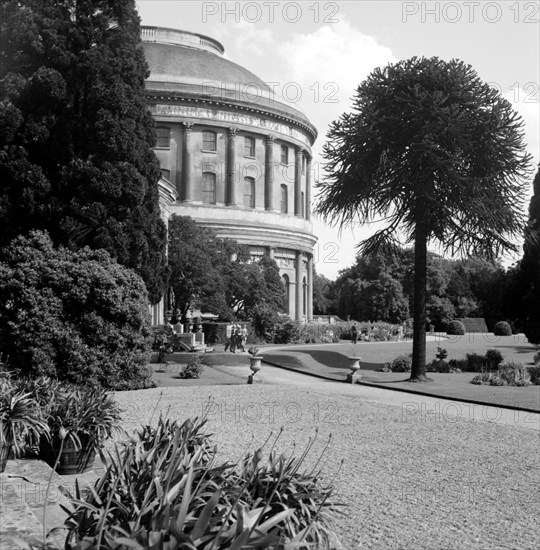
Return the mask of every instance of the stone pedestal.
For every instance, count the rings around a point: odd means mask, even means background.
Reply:
[[[349,368],[351,372],[347,375],[346,382],[349,383],[356,383],[362,379],[359,373],[360,367],[359,363],[360,359],[359,357],[348,357],[349,364]]]

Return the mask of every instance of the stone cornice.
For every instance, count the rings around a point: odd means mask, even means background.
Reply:
[[[165,94],[161,91],[154,91],[149,88],[146,92],[146,99],[147,103],[163,102],[170,103],[180,103],[189,105],[206,106],[213,108],[221,108],[237,110],[247,113],[259,115],[288,123],[302,130],[308,137],[312,146],[318,135],[316,128],[312,125],[308,124],[288,113],[277,108],[266,108],[256,107],[251,104],[240,102],[242,101],[228,99],[226,100],[213,98],[209,99],[197,95],[185,93],[167,93]]]

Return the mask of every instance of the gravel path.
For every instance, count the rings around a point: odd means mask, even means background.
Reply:
[[[366,395],[370,389],[318,381],[299,375],[291,375],[264,367],[265,384],[187,388],[179,387],[117,393],[118,400],[125,409],[125,427],[130,430],[162,412],[180,420],[199,415],[208,408],[209,429],[223,459],[237,460],[245,449],[257,449],[271,433],[285,427],[276,447],[299,455],[309,439],[319,431],[310,459],[316,461],[331,434],[331,442],[321,461],[327,481],[333,480],[338,500],[347,504],[346,515],[337,520],[335,529],[345,549],[437,549],[531,550],[540,547],[540,435],[537,415],[518,418],[507,415],[496,422],[486,422],[494,413],[475,415],[451,414],[459,405],[446,406],[442,400],[439,409],[427,400],[425,415],[420,405],[401,394],[393,399],[387,389]]]

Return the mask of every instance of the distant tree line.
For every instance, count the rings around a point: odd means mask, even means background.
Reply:
[[[400,249],[393,253],[380,252],[375,254],[358,256],[354,265],[341,271],[336,281],[331,282],[319,276],[316,288],[323,290],[324,295],[314,300],[314,307],[324,303],[324,310],[315,309],[317,313],[335,312],[338,316],[362,321],[377,320],[400,324],[411,317],[414,279],[414,252],[410,249]],[[503,294],[508,284],[508,273],[498,262],[477,258],[450,260],[433,253],[428,253],[427,288],[427,306],[428,322],[432,323],[439,329],[443,329],[447,322],[455,318],[470,317],[483,317],[494,322],[506,317],[503,311]]]

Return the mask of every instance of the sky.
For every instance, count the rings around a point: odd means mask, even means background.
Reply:
[[[313,1],[277,1],[217,2],[174,0],[140,0],[136,2],[142,25],[163,26],[204,34],[220,41],[225,49],[224,56],[253,72],[293,106],[303,111],[318,130],[318,137],[313,147],[313,181],[325,178],[321,154],[329,124],[349,110],[356,87],[376,68],[415,56],[436,57],[446,60],[457,58],[473,66],[482,80],[497,88],[523,118],[527,148],[536,167],[540,160],[540,109],[539,98],[540,66],[540,1],[466,1],[462,2],[354,1],[341,2]],[[314,256],[316,271],[333,280],[341,270],[354,264],[358,242],[373,232],[374,226],[341,227],[313,217],[314,232],[318,238]],[[520,254],[503,257],[503,264],[509,265],[519,259]]]

